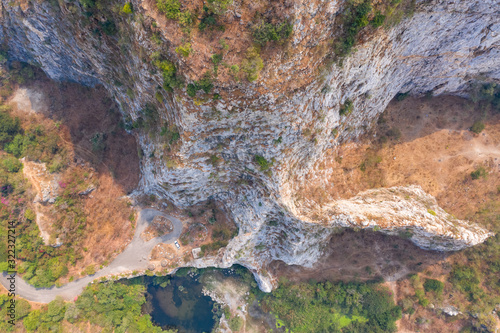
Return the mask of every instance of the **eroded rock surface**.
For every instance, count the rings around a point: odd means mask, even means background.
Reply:
[[[294,200],[298,184],[305,181],[304,176],[312,165],[340,142],[356,139],[370,126],[398,92],[423,93],[431,90],[433,94],[450,93],[464,95],[470,83],[479,78],[500,79],[500,10],[497,1],[418,1],[415,13],[392,28],[376,30],[373,36],[360,41],[356,52],[345,60],[342,67],[335,64],[323,65],[323,56],[310,56],[318,44],[335,37],[335,16],[344,8],[341,1],[320,2],[294,1],[291,13],[294,18],[294,33],[287,57],[280,52],[266,60],[266,65],[257,83],[221,83],[217,90],[223,98],[217,101],[196,102],[180,90],[173,96],[161,91],[162,99],[155,98],[156,88],[162,85],[162,78],[141,56],[140,49],[149,54],[158,48],[148,38],[149,31],[141,19],[130,19],[126,33],[131,42],[119,49],[116,37],[102,38],[90,33],[80,21],[81,7],[63,3],[59,13],[46,2],[17,6],[3,0],[0,39],[8,44],[10,57],[38,64],[52,79],[76,81],[88,85],[104,84],[120,105],[122,112],[136,120],[147,103],[155,105],[162,120],[176,125],[182,135],[175,154],[175,166],[163,157],[165,144],[160,136],[139,131],[134,132],[143,150],[142,175],[139,190],[167,197],[177,205],[186,206],[211,198],[222,201],[240,228],[239,235],[230,242],[222,256],[194,260],[196,267],[211,265],[227,267],[235,263],[243,264],[254,271],[263,290],[271,290],[273,278],[262,269],[270,260],[279,259],[289,264],[310,265],[323,253],[322,247],[334,226],[373,227],[377,223],[383,232],[398,232],[411,227],[412,240],[427,249],[454,250],[482,242],[489,234],[484,230],[453,218],[437,207],[435,201],[416,187],[368,191],[352,199],[326,204],[323,208],[327,220],[306,218]],[[268,171],[261,170],[255,162],[255,154],[261,155],[272,165]],[[353,101],[353,112],[339,116],[339,107],[348,100]],[[136,1],[132,1],[137,12],[146,16],[152,13]],[[168,56],[181,67],[183,61],[172,50]],[[210,163],[211,155],[217,156],[222,163]],[[163,38],[169,39],[166,28],[162,28]],[[115,84],[119,80],[128,82],[126,86]],[[238,11],[237,19],[246,16]]]

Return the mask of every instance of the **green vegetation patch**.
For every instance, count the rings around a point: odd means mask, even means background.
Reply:
[[[58,298],[40,309],[31,312],[23,319],[23,325],[28,332],[63,332],[63,319],[72,324],[89,322],[100,327],[106,332],[166,332],[175,333],[171,330],[163,331],[160,327],[154,326],[149,315],[142,315],[141,308],[146,301],[145,296],[145,286],[138,284],[129,285],[115,282],[90,284],[75,302],[64,302],[63,298]]]
[[[263,156],[259,155],[255,155],[254,157],[254,161],[259,165],[261,171],[267,171],[271,167],[273,163],[266,160]]]
[[[353,103],[350,99],[346,99],[346,101],[340,106],[339,113],[341,115],[347,115],[351,113],[353,111],[354,107]]]
[[[406,15],[412,15],[415,5],[415,0],[383,0],[378,2],[373,5],[371,0],[349,0],[345,2],[345,6],[340,17],[340,22],[341,30],[338,40],[334,45],[334,52],[336,59],[342,61],[342,58],[349,56],[352,52],[359,34],[363,29],[369,25],[374,29],[386,25],[391,25],[396,24]]]
[[[167,91],[173,91],[174,88],[180,88],[182,85],[182,80],[176,76],[177,70],[174,64],[171,61],[163,59],[165,60],[157,60],[154,62],[155,66],[159,69],[162,74],[163,78],[163,88]]]
[[[486,179],[487,178],[487,174],[486,170],[483,166],[479,166],[475,171],[471,172],[471,177],[473,180],[477,180],[480,178]]]
[[[281,44],[290,38],[293,32],[293,24],[287,21],[274,24],[261,20],[255,24],[252,29],[252,34],[254,42],[258,44],[263,46],[269,42],[275,42]]]
[[[426,279],[426,280],[423,285],[424,288],[426,292],[433,292],[439,295],[443,292],[444,288],[444,283],[438,280],[434,279]]]
[[[260,56],[260,48],[256,47],[251,47],[247,49],[245,57],[241,64],[241,70],[246,73],[246,77],[249,82],[252,82],[258,79],[261,70],[263,69],[264,65],[262,58]]]
[[[264,296],[261,303],[263,309],[275,315],[279,324],[286,326],[287,330],[296,332],[396,332],[395,321],[401,317],[401,308],[394,304],[390,291],[380,285],[370,284],[348,283],[350,284],[323,282],[325,283],[295,284],[283,283],[270,294]]]
[[[212,91],[213,87],[213,80],[212,75],[208,70],[199,81],[194,81],[194,82],[187,85],[187,92],[188,96],[193,97],[195,97],[197,92],[201,90],[207,94],[208,94]]]

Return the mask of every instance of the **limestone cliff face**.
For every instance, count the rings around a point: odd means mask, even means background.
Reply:
[[[323,206],[321,219],[315,219],[291,198],[310,167],[339,142],[355,139],[369,127],[397,92],[423,93],[427,92],[463,94],[469,83],[478,78],[500,79],[500,5],[494,0],[446,1],[417,1],[415,13],[389,29],[378,28],[372,35],[361,38],[354,53],[345,60],[342,67],[324,62],[325,55],[317,55],[316,48],[335,37],[335,17],[342,10],[344,3],[336,0],[327,2],[294,0],[289,16],[294,18],[294,32],[287,56],[279,52],[265,61],[266,65],[257,82],[222,83],[215,88],[222,100],[196,102],[180,90],[172,94],[161,91],[163,103],[154,98],[163,78],[144,57],[158,48],[149,40],[148,13],[142,3],[133,1],[136,15],[119,22],[120,35],[106,37],[93,32],[77,4],[60,2],[58,10],[46,2],[32,2],[19,5],[2,0],[0,39],[9,46],[9,57],[39,65],[52,79],[76,81],[86,85],[104,84],[120,105],[123,113],[136,119],[147,102],[156,105],[162,118],[177,125],[181,133],[181,142],[176,152],[177,164],[174,168],[163,159],[163,142],[159,135],[135,132],[144,153],[140,190],[164,195],[183,207],[211,197],[222,201],[240,228],[240,233],[227,247],[222,259],[200,259],[192,264],[199,266],[242,264],[254,270],[263,290],[271,290],[272,278],[261,269],[271,260],[279,259],[291,264],[312,265],[322,252],[322,246],[335,226],[380,227],[382,232],[410,232],[412,240],[422,247],[441,250],[455,250],[482,242],[489,236],[488,232],[463,221],[456,221],[437,207],[435,201],[420,189],[412,187],[366,192],[353,199]],[[253,160],[257,153],[273,164],[269,172],[262,172]],[[353,112],[344,116],[339,116],[339,106],[349,99],[354,104]],[[186,67],[182,59],[172,52],[168,55],[181,69]],[[209,163],[211,154],[224,160],[219,164]],[[168,32],[162,28],[164,43],[169,44]],[[190,71],[186,69],[183,74],[190,80]]]

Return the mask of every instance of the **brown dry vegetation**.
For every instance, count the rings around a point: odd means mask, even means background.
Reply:
[[[68,82],[57,83],[51,80],[39,71],[36,79],[22,86],[40,96],[36,107],[41,114],[55,121],[60,121],[64,125],[61,129],[61,137],[70,143],[78,161],[86,161],[91,163],[98,171],[111,173],[115,181],[127,194],[136,187],[140,178],[139,160],[135,138],[127,133],[124,129],[120,127],[121,116],[116,105],[102,86],[91,88]],[[102,145],[93,144],[92,140],[98,134],[103,134]]]
[[[154,248],[151,253],[152,261],[156,267],[160,268],[161,261],[165,260],[163,267],[167,267],[171,268],[180,266],[193,259],[192,249],[202,247],[203,250],[202,255],[209,256],[207,255],[218,256],[223,255],[223,249],[227,244],[227,242],[237,234],[237,227],[232,219],[228,216],[223,207],[222,203],[214,201],[209,201],[191,206],[187,209],[181,209],[175,206],[166,199],[149,196],[143,196],[138,199],[142,206],[154,207],[180,219],[185,226],[179,239],[181,248],[178,250],[172,245],[161,244]]]
[[[124,196],[137,186],[140,173],[135,139],[118,126],[120,117],[117,107],[111,100],[102,87],[88,88],[72,83],[56,83],[47,78],[41,71],[34,69],[34,77],[19,84],[13,81],[1,87],[6,99],[13,92],[9,102],[13,109],[11,114],[20,118],[23,129],[41,126],[49,138],[54,138],[58,148],[56,173],[60,187],[56,204],[42,204],[41,210],[32,209],[39,213],[43,211],[51,239],[60,238],[64,247],[70,246],[77,261],[68,267],[70,272],[59,279],[57,283],[66,283],[70,277],[78,277],[86,267],[105,265],[121,252],[133,235],[134,225],[130,218],[134,214],[130,204]],[[96,133],[104,133],[103,139],[98,148],[92,140]],[[33,189],[25,193],[28,198],[34,197],[37,184],[33,184]],[[85,223],[74,230],[76,219]],[[95,190],[85,195],[80,193],[95,186]],[[46,167],[55,165],[52,160]]]
[[[427,192],[435,196],[440,206],[458,218],[471,220],[493,230],[498,230],[500,199],[500,116],[486,106],[453,96],[439,96],[432,98],[408,98],[402,101],[393,101],[381,117],[371,133],[357,143],[344,144],[317,165],[307,183],[299,189],[297,199],[314,199],[316,207],[331,200],[351,197],[364,190],[372,188],[414,184],[419,185]],[[394,292],[396,302],[412,303],[415,310],[413,314],[404,314],[399,324],[399,332],[459,332],[463,327],[471,324],[477,327],[484,323],[491,327],[488,315],[495,298],[495,275],[490,265],[495,265],[495,244],[481,245],[469,250],[446,254],[424,251],[407,241],[367,231],[362,232],[347,231],[333,236],[327,250],[330,254],[309,271],[276,263],[274,269],[279,273],[296,280],[319,279],[348,280],[356,279],[362,281],[381,275]],[[444,293],[438,297],[429,292],[424,294],[435,307],[418,305],[415,288],[406,277],[410,273],[417,273],[422,282],[427,278],[437,279],[445,283]],[[481,289],[470,294],[457,291],[457,286],[450,282],[452,269],[457,265],[474,268],[479,274]],[[464,313],[456,317],[451,317],[442,313],[438,306],[454,305]],[[482,133],[476,134],[469,130],[475,121],[484,121],[486,126]],[[484,167],[485,173],[474,180],[470,173]],[[481,313],[480,318],[471,320],[467,311]],[[485,291],[491,299],[480,296]]]
[[[376,142],[366,139],[358,143],[343,144],[335,151],[331,151],[328,157],[319,163],[311,173],[319,179],[318,174],[324,175],[325,182],[309,181],[297,190],[298,198],[311,198],[320,205],[333,199],[349,198],[364,190],[372,188],[414,184],[419,185],[427,192],[436,197],[440,206],[458,218],[469,218],[483,206],[488,198],[494,198],[498,192],[497,186],[500,182],[500,115],[489,117],[484,131],[478,135],[469,130],[475,120],[481,119],[483,112],[467,100],[452,96],[440,96],[430,100],[409,98],[401,102],[392,102],[380,119],[375,129],[377,136]],[[488,172],[487,177],[474,180],[469,175],[482,165]]]

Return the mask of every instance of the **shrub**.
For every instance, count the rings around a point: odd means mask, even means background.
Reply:
[[[79,0],[79,1],[85,9],[93,9],[91,8],[95,7],[95,0]]]
[[[176,126],[163,126],[161,130],[160,135],[165,138],[163,139],[170,144],[172,144],[178,140],[180,139],[180,135]]]
[[[211,12],[207,6],[203,6],[204,13],[203,14],[202,18],[199,23],[198,28],[200,31],[204,31],[207,28],[211,30],[217,27],[222,27],[218,25],[217,19],[217,15],[215,13]]]
[[[9,156],[8,156],[2,160],[2,164],[3,168],[9,172],[14,173],[16,173],[22,168],[23,164],[16,158]]]
[[[204,73],[203,77],[199,80],[187,85],[187,92],[188,96],[193,97],[195,97],[197,91],[202,90],[206,93],[210,93],[213,88],[213,81],[211,73],[208,71]]]
[[[257,47],[251,47],[247,49],[245,59],[243,59],[241,66],[241,70],[247,74],[247,79],[250,83],[258,79],[260,72],[264,66],[262,58],[260,56],[260,49]]]
[[[335,53],[338,58],[341,58],[349,55],[356,42],[356,37],[360,30],[369,23],[368,16],[372,9],[370,2],[370,0],[365,0],[362,2],[349,1],[342,15],[343,31],[340,41],[335,44]]]
[[[480,282],[478,274],[475,268],[467,266],[457,265],[453,267],[450,277],[450,281],[460,290],[466,292],[471,292],[475,290],[478,286]]]
[[[215,66],[219,65],[222,61],[223,57],[223,55],[219,53],[215,54],[214,53],[211,57],[211,59],[214,65]]]
[[[351,113],[353,109],[354,106],[353,103],[350,99],[346,99],[346,101],[340,106],[339,113],[341,115],[347,115]]]
[[[480,166],[474,171],[470,173],[471,177],[473,180],[477,180],[477,179],[481,178],[485,179],[487,175],[486,171],[484,167]]]
[[[196,90],[196,85],[191,83],[187,85],[187,92],[188,96],[193,97],[197,96],[196,95],[197,89]]]
[[[17,157],[21,157],[24,153],[27,145],[30,141],[28,137],[26,137],[21,134],[17,134],[13,139],[12,141],[7,144],[6,143],[5,149],[7,152],[12,154]]]
[[[171,61],[167,60],[156,60],[154,63],[161,72],[164,81],[163,88],[168,91],[173,91],[174,88],[179,88],[182,84],[181,80],[177,78],[176,73],[176,67]]]
[[[261,21],[254,25],[252,33],[254,42],[260,45],[264,45],[269,42],[276,42],[281,43],[288,39],[292,35],[293,31],[293,24],[287,22],[283,22],[275,24],[265,22],[261,20]]]
[[[30,221],[34,221],[36,219],[36,215],[34,211],[29,208],[27,209],[26,210],[24,214],[25,218]]]
[[[96,272],[95,265],[90,265],[85,268],[84,273],[87,275],[94,275]]]
[[[179,0],[156,0],[157,7],[159,11],[163,13],[167,18],[172,19],[177,19],[179,14],[180,14],[180,9],[181,5]]]
[[[210,12],[219,15],[223,14],[227,9],[233,2],[233,0],[207,0],[207,2],[206,6]]]
[[[435,294],[440,294],[442,293],[444,288],[444,284],[441,281],[433,279],[426,279],[425,284],[424,282],[423,286],[426,292],[430,292],[431,291],[437,293]]]
[[[409,92],[402,93],[400,92],[396,94],[395,99],[398,101],[402,101],[406,99],[408,97],[409,97],[410,92],[408,91]]]
[[[100,23],[102,31],[107,35],[111,36],[115,35],[118,31],[118,30],[114,21],[110,20],[106,20],[105,22]]]
[[[386,134],[387,136],[392,138],[396,140],[399,140],[401,136],[401,132],[398,128],[394,127],[392,127],[392,128],[388,130]]]
[[[128,14],[132,14],[133,10],[132,9],[132,4],[129,2],[125,3],[125,4],[122,9],[122,13]]]
[[[92,145],[92,151],[97,152],[101,152],[105,149],[106,145],[105,144],[105,140],[106,138],[104,133],[95,133],[91,138],[90,140]]]
[[[191,44],[189,43],[185,43],[184,45],[180,45],[175,49],[177,53],[183,56],[184,57],[189,57],[189,56],[192,51]]]
[[[384,14],[383,16],[380,12],[377,12],[371,22],[371,25],[376,28],[382,26],[386,18]]]
[[[263,156],[259,155],[255,155],[254,157],[254,161],[260,166],[260,170],[263,171],[265,171],[269,169],[272,165],[272,163],[266,160]]]
[[[15,118],[11,117],[8,113],[2,110],[0,113],[0,143],[4,144],[11,141],[21,130],[19,118]]]
[[[180,26],[183,27],[183,32],[187,33],[188,34],[190,33],[190,29],[189,27],[193,25],[194,22],[193,15],[190,11],[186,10],[178,14],[178,18],[177,19]]]
[[[241,317],[237,316],[234,317],[229,320],[229,325],[230,329],[234,332],[237,332],[242,328],[243,324],[243,320]]]
[[[481,133],[484,129],[485,128],[485,124],[484,123],[480,121],[475,121],[471,128],[471,131],[477,134]]]

